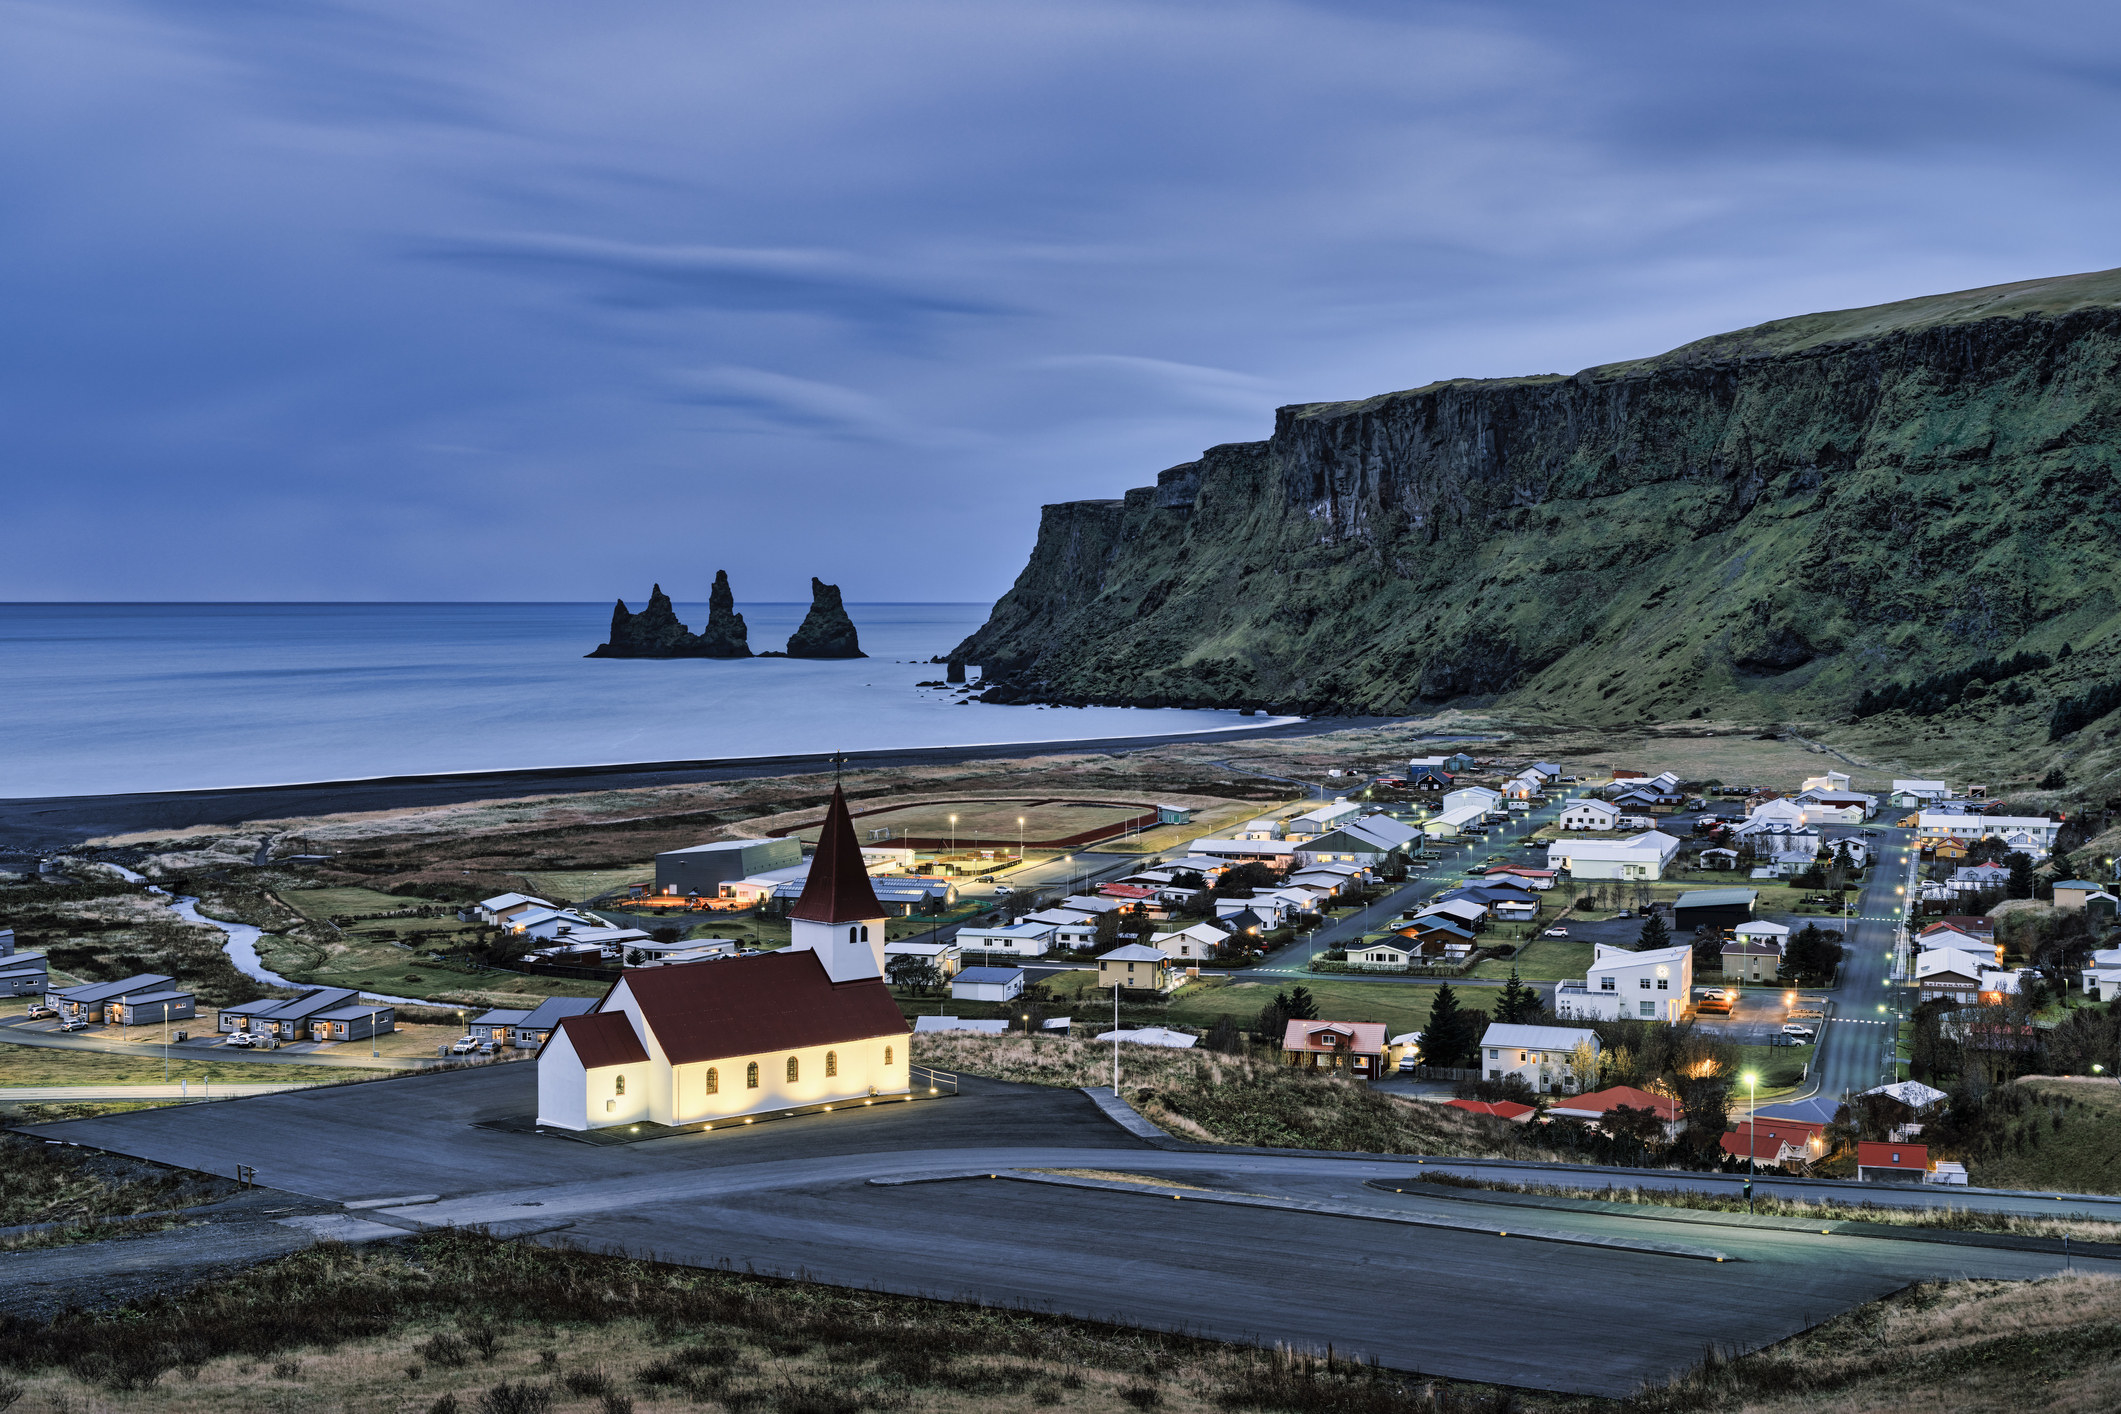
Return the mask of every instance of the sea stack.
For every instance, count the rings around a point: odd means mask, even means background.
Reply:
[[[717,570],[709,598],[709,618],[698,636],[699,651],[702,656],[721,658],[740,658],[753,656],[748,641],[748,630],[743,616],[735,612],[733,594],[725,571]]]
[[[866,657],[859,647],[856,628],[843,607],[840,589],[812,577],[813,603],[805,619],[788,641],[786,652],[790,658],[836,659]]]
[[[670,599],[656,583],[646,608],[637,614],[629,612],[623,600],[619,600],[615,607],[608,641],[585,656],[619,658],[660,658],[700,655],[700,642],[676,616]]]

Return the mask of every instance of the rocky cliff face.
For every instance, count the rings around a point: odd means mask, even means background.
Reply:
[[[857,630],[843,607],[840,589],[812,577],[813,603],[806,617],[788,641],[785,655],[792,658],[858,658],[867,656],[859,649]]]
[[[616,603],[608,640],[585,657],[664,658],[690,657],[735,658],[751,656],[744,619],[733,610],[733,596],[725,572],[717,571],[711,595],[708,626],[699,634],[691,633],[676,615],[671,601],[657,583],[645,608],[639,613],[630,612],[622,599]]]
[[[950,654],[1002,678],[1001,700],[1188,703],[1396,713],[1447,700],[1503,696],[1585,721],[1840,711],[1861,689],[2018,647],[2078,646],[2074,674],[2102,666],[2081,651],[2112,628],[2121,573],[2111,510],[2121,432],[2121,272],[2102,272],[1776,322],[1646,359],[1562,376],[1452,381],[1354,402],[1280,408],[1268,441],[1218,447],[1120,499],[1046,506],[1030,563],[983,627]]]

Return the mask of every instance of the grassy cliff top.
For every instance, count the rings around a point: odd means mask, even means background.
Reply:
[[[1884,335],[1997,318],[2064,315],[2082,309],[2121,306],[2121,268],[2003,284],[1852,309],[1812,313],[1709,336],[1656,356],[1591,367],[1575,376],[1593,378],[1620,377],[1688,363],[1784,355],[1822,346],[1871,339]],[[1545,374],[1505,378],[1439,380],[1415,389],[1375,395],[1366,399],[1300,405],[1286,410],[1300,418],[1352,415],[1396,398],[1426,394],[1453,387],[1486,388],[1527,387],[1564,380],[1567,375]]]

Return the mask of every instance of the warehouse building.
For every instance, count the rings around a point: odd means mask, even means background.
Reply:
[[[659,853],[656,857],[655,893],[660,895],[716,897],[722,885],[768,871],[801,865],[803,858],[800,840],[791,837],[779,839],[755,839],[714,841],[682,849]]]

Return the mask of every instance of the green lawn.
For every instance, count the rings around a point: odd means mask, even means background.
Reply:
[[[445,1006],[449,997],[471,992],[516,994],[537,998],[548,996],[601,996],[608,984],[595,981],[471,969],[439,962],[370,934],[349,932],[320,963],[317,947],[269,934],[261,938],[257,950],[266,968],[305,985],[345,986],[389,995],[432,999]]]
[[[1220,1015],[1229,1015],[1247,1026],[1278,991],[1299,985],[1308,988],[1316,999],[1322,1019],[1385,1022],[1389,1036],[1425,1027],[1436,986],[1395,983],[1372,983],[1319,977],[1267,984],[1205,979],[1182,990],[1169,1005],[1169,1017],[1174,1024],[1206,1028]],[[1480,1008],[1487,999],[1485,989],[1468,989],[1458,992],[1463,1004]]]
[[[1472,976],[1483,978],[1507,979],[1514,964],[1523,980],[1548,980],[1581,979],[1590,965],[1594,951],[1594,944],[1563,939],[1538,938],[1522,946],[1512,959],[1489,958],[1475,965]]]
[[[426,906],[432,901],[395,895],[357,887],[322,888],[282,890],[279,894],[289,905],[313,920],[323,920],[335,916],[358,916]]]
[[[1747,1089],[1741,1077],[1749,1070],[1758,1076],[1757,1103],[1764,1105],[1781,1099],[1801,1087],[1803,1070],[1815,1055],[1815,1047],[1806,1045],[1788,1047],[1756,1045],[1734,1047],[1736,1069],[1729,1103],[1732,1115],[1741,1114],[1747,1102]]]
[[[31,1086],[159,1084],[165,1079],[162,1059],[100,1052],[50,1049],[16,1045],[0,1045],[0,1086]],[[169,1081],[187,1080],[195,1084],[204,1079],[248,1083],[309,1084],[355,1080],[378,1072],[361,1069],[177,1058],[181,1053],[173,1050],[168,1073]]]

